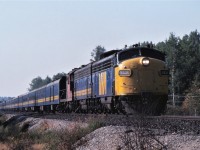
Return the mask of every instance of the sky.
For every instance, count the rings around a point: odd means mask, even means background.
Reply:
[[[89,63],[91,56],[91,51],[98,45],[104,46],[106,50],[110,50],[118,48],[123,48],[125,44],[130,45],[136,43],[146,41],[151,41],[155,43],[166,40],[171,32],[180,37],[197,29],[200,33],[200,1],[196,0],[131,0],[90,0],[54,0],[27,0],[21,1],[15,0],[11,1],[7,0],[0,0],[0,96],[12,96],[14,97],[27,92],[32,79],[38,76],[45,78],[47,75],[51,77],[60,72],[67,72],[76,67]]]

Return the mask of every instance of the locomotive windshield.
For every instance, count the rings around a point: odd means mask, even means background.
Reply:
[[[157,50],[146,48],[132,48],[134,49],[125,50],[119,53],[118,58],[119,62],[129,59],[137,57],[141,57],[141,56],[153,58],[158,59],[164,61],[165,61],[165,55],[161,52]]]
[[[124,50],[126,51],[121,51],[123,52],[119,53],[118,57],[120,63],[121,61],[133,58],[140,56],[140,52],[137,50]]]
[[[141,49],[140,48],[141,54],[141,56],[149,57],[157,59],[164,61],[165,61],[165,57],[164,53],[161,52],[157,50],[145,48]]]

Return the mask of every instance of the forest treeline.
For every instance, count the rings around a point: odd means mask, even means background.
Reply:
[[[44,77],[44,79],[39,76],[33,79],[32,80],[30,84],[29,85],[28,91],[32,91],[33,90],[41,87],[51,82],[59,79],[63,76],[66,76],[66,73],[62,72],[63,73],[58,73],[51,78],[48,76],[47,75],[45,79]],[[97,47],[93,49],[91,53],[91,57],[90,61],[92,62],[93,61],[98,61],[100,59],[100,55],[106,51],[106,50],[103,46],[99,45],[97,46],[95,46]]]
[[[192,31],[189,35],[185,35],[181,38],[172,33],[170,34],[169,38],[162,42],[160,42],[156,44],[156,48],[166,53],[166,61],[171,73],[170,83],[170,87],[169,88],[172,93],[174,88],[174,93],[179,94],[186,94],[192,90],[190,89],[194,87],[192,86],[199,86],[200,80],[200,35],[196,29],[196,31]]]
[[[200,85],[200,33],[196,30],[189,33],[191,34],[186,34],[182,37],[177,36],[173,33],[170,34],[168,38],[164,41],[160,42],[156,44],[154,43],[155,48],[165,53],[166,55],[166,61],[168,68],[169,68],[171,77],[170,78],[170,83],[169,87],[170,93],[174,92],[176,94],[186,95],[187,93],[191,92],[194,87],[199,87]],[[55,75],[51,78],[48,76],[44,79],[43,79],[39,76],[33,79],[30,84],[29,91],[42,86],[60,78],[62,76],[67,74],[63,72],[64,73],[59,73]],[[98,60],[99,60],[100,54],[101,54],[107,50],[102,46],[98,45],[95,49],[92,50],[91,55],[91,61]],[[146,45],[152,42],[142,42],[141,45]]]
[[[1,97],[0,95],[0,102],[3,101],[4,101],[14,98],[12,97]]]
[[[177,111],[181,114],[190,115],[200,115],[200,33],[196,30],[189,33],[191,34],[186,34],[182,37],[176,36],[175,34],[171,33],[168,38],[164,41],[156,44],[156,48],[166,53],[166,61],[169,68],[171,77],[170,78],[169,90],[171,95],[174,93],[175,97],[175,102],[178,102],[183,101],[180,106],[181,106],[179,110]],[[178,108],[177,106],[176,109]]]
[[[28,90],[31,91],[38,88],[48,84],[49,83],[59,79],[63,76],[66,76],[66,73],[62,72],[63,73],[57,73],[55,76],[54,74],[52,78],[48,76],[45,76],[47,77],[43,79],[43,78],[39,76],[33,79],[32,80],[30,84],[29,83],[29,87]]]

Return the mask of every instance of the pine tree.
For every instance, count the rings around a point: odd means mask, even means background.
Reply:
[[[100,55],[106,51],[106,49],[100,45],[99,45],[94,49],[93,50],[91,53],[92,58],[91,61],[96,61],[100,60]]]

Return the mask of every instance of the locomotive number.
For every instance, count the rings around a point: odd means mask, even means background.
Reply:
[[[161,70],[161,75],[169,75],[169,70]]]

